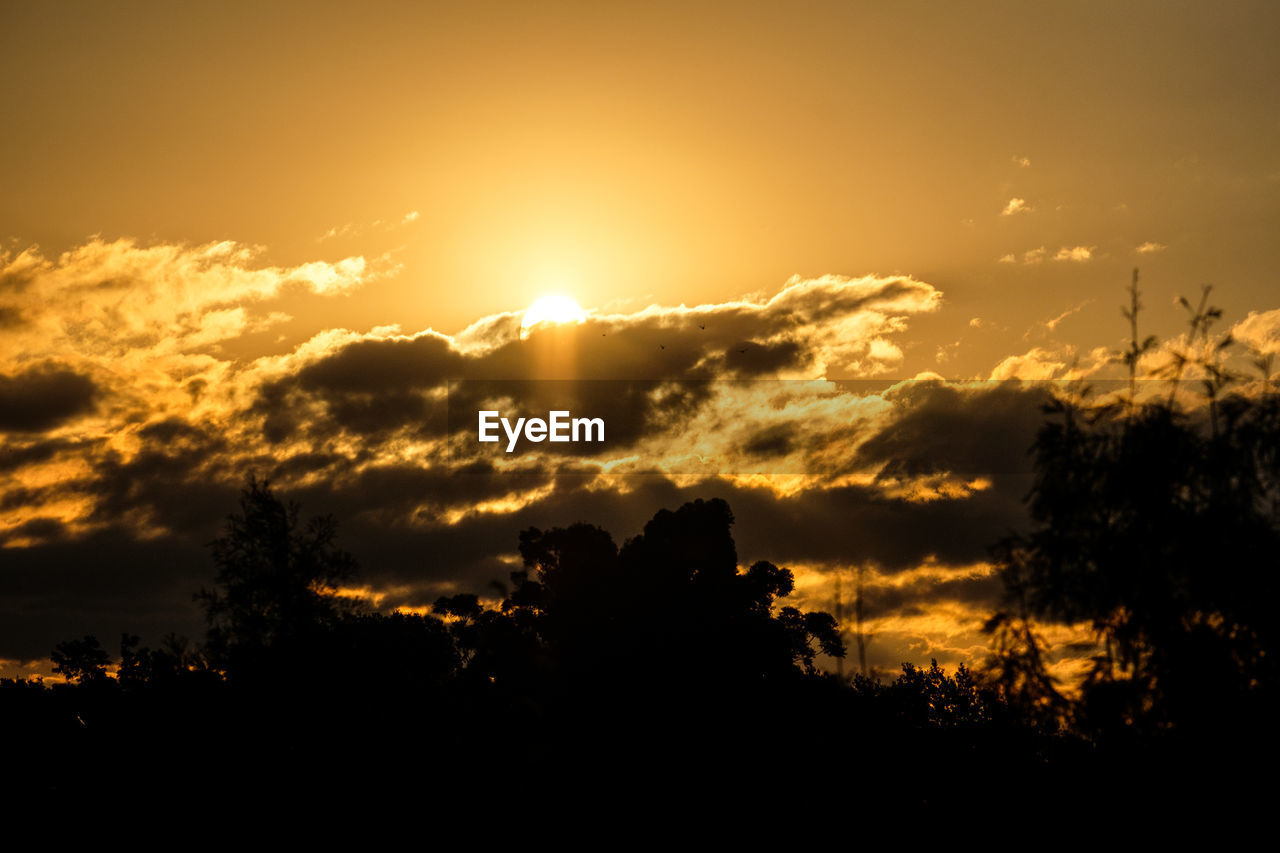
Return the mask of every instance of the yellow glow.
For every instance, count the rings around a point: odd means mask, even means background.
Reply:
[[[552,294],[540,298],[533,303],[524,313],[521,325],[522,332],[542,323],[583,323],[586,318],[586,312],[571,298],[561,294]]]

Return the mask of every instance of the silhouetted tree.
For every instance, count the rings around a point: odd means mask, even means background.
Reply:
[[[1280,399],[1271,388],[1254,394],[1226,393],[1232,376],[1221,363],[1230,338],[1211,339],[1207,329],[1220,312],[1207,305],[1207,296],[1191,314],[1193,354],[1182,353],[1169,379],[1176,384],[1190,363],[1201,369],[1204,407],[1183,408],[1175,393],[1146,402],[1136,399],[1136,381],[1123,408],[1063,398],[1052,405],[1034,446],[1035,478],[1030,500],[1033,531],[1003,541],[995,552],[1005,586],[1005,608],[987,624],[997,636],[997,667],[1006,690],[1042,707],[1057,700],[1033,622],[1091,623],[1102,645],[1076,709],[1079,722],[1090,730],[1200,730],[1234,716],[1272,689],[1275,681],[1273,619],[1280,537],[1280,467]],[[1136,272],[1128,311],[1133,341],[1123,357],[1133,377],[1153,339],[1138,340]]]
[[[117,675],[118,681],[122,687],[135,688],[148,684],[152,679],[151,650],[140,646],[140,637],[127,633],[121,634],[120,646],[121,660]]]
[[[126,634],[121,637],[121,664],[118,676],[122,686],[134,686],[149,685],[160,687],[167,687],[183,682],[213,682],[218,678],[217,673],[211,669],[204,651],[185,637],[171,632],[165,635],[160,647],[156,649],[140,646],[138,637]]]
[[[312,518],[304,526],[299,520],[299,505],[279,500],[268,483],[251,476],[240,497],[240,512],[229,516],[222,534],[210,544],[217,571],[213,589],[202,590],[196,597],[204,606],[209,627],[206,649],[215,664],[233,673],[238,669],[278,666],[291,657],[296,664],[317,632],[334,624],[344,610],[339,599],[332,594],[333,587],[356,570],[353,557],[335,545],[337,525],[331,515]]]
[[[608,533],[587,523],[548,530],[528,529],[520,535],[520,549],[526,569],[513,575],[515,588],[505,604],[509,611],[526,614],[558,664],[567,671],[596,679],[611,671],[647,682],[677,682],[702,687],[727,682],[747,683],[814,673],[817,653],[843,657],[844,648],[831,615],[785,607],[774,613],[774,604],[794,589],[792,573],[761,560],[741,573],[730,529],[734,517],[723,499],[689,502],[675,511],[662,510],[619,551]]]
[[[110,656],[101,646],[96,636],[86,635],[79,639],[65,641],[57,644],[51,656],[54,672],[64,675],[68,680],[82,684],[102,683],[108,679],[106,668],[111,662]]]
[[[902,664],[902,673],[892,686],[890,693],[911,698],[899,701],[900,705],[907,707],[916,724],[933,727],[981,725],[991,720],[991,707],[993,700],[984,690],[964,664],[960,664],[953,675],[947,675],[934,659],[928,669],[920,669],[909,663]]]
[[[526,688],[538,674],[540,651],[539,641],[530,616],[525,610],[509,608],[505,611],[485,608],[476,595],[464,593],[437,599],[432,611],[449,619],[448,629],[463,679],[469,683],[497,685],[503,690]]]

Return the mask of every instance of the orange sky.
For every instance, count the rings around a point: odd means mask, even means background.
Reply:
[[[1127,334],[1118,309],[1133,266],[1142,267],[1146,329],[1170,340],[1184,328],[1175,298],[1213,282],[1225,329],[1262,350],[1280,350],[1280,48],[1280,7],[1270,3],[822,3],[804,4],[388,3],[60,4],[13,2],[0,15],[0,78],[5,81],[0,173],[0,550],[15,568],[0,581],[0,660],[27,660],[57,626],[168,631],[200,570],[165,575],[161,553],[193,554],[229,506],[245,467],[269,464],[319,511],[345,514],[375,580],[410,607],[499,573],[522,524],[569,523],[592,511],[622,539],[658,507],[721,487],[750,525],[742,549],[766,547],[770,519],[795,538],[782,555],[815,579],[862,559],[885,567],[881,658],[959,660],[980,642],[972,627],[991,597],[976,517],[998,533],[1026,489],[1017,478],[972,485],[993,444],[1024,441],[1037,397],[902,387],[873,399],[868,417],[806,421],[815,481],[779,488],[752,481],[564,483],[542,466],[522,493],[500,478],[452,479],[423,430],[432,384],[445,376],[535,376],[554,352],[562,374],[600,378],[1054,378],[1117,375],[1106,356]],[[591,315],[584,326],[519,337],[520,311],[551,291],[572,295]],[[112,586],[48,573],[78,547],[115,554],[123,565],[142,566]],[[955,468],[871,483],[876,465],[949,452]],[[799,519],[845,526],[845,511],[866,516],[829,550],[811,548]],[[728,396],[703,418],[764,428]],[[461,568],[423,570],[409,549],[442,548]],[[911,542],[919,527],[885,528],[899,510],[938,535],[935,549]],[[942,429],[973,437],[964,460],[931,438]],[[672,454],[658,435],[640,453]],[[800,589],[824,606],[822,583]],[[853,421],[866,432],[832,439]],[[817,397],[794,403],[811,417]]]
[[[974,315],[1011,327],[1012,337],[1090,298],[1074,322],[1081,344],[1109,343],[1116,292],[1139,261],[1162,292],[1151,319],[1173,324],[1172,296],[1215,281],[1225,308],[1241,315],[1273,292],[1280,207],[1280,55],[1274,3],[1082,3],[593,4],[251,3],[192,8],[170,4],[8,4],[0,41],[7,130],[0,165],[0,235],[56,253],[93,235],[190,242],[230,239],[264,247],[280,263],[387,254],[399,272],[340,305],[288,304],[295,341],[335,322],[361,329],[390,322],[454,332],[484,314],[520,308],[548,289],[568,290],[587,307],[712,302],[776,288],[791,275],[910,273],[943,289],[950,309],[917,328],[939,345],[960,339]],[[989,336],[972,336],[948,370],[981,374],[996,355]],[[1062,248],[1090,247],[1088,262],[1051,261]],[[1039,265],[997,263],[1042,248],[1047,260]],[[1025,199],[1027,212],[1000,216],[1012,198]],[[1145,257],[1134,250],[1148,241],[1168,247]],[[922,345],[914,368],[933,366]]]

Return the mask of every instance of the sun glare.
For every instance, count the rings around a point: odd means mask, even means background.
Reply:
[[[542,323],[583,323],[586,319],[586,313],[572,298],[558,294],[545,296],[535,301],[524,313],[521,325],[522,332]]]

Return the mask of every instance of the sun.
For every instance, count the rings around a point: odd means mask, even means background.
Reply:
[[[543,323],[583,323],[586,319],[586,312],[570,297],[559,294],[552,294],[539,298],[525,310],[521,324],[522,334],[534,326]]]

